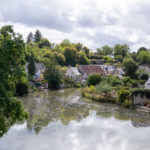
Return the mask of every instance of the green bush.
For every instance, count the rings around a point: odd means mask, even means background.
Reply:
[[[93,74],[89,76],[88,79],[88,86],[93,85],[94,85],[98,84],[101,80],[101,75],[97,74]]]
[[[112,85],[112,86],[116,86],[121,84],[121,81],[119,77],[110,75],[108,76],[103,78],[103,80]]]
[[[138,87],[138,82],[139,81],[135,80],[130,81],[132,82],[132,86],[133,88]]]
[[[27,95],[29,92],[29,84],[27,80],[25,79],[23,79],[23,80],[17,83],[16,86],[16,94],[19,96]]]
[[[118,92],[118,101],[121,105],[122,104],[126,101],[124,100],[130,100],[130,96],[131,94],[129,90],[124,89],[120,89]]]
[[[143,80],[148,80],[149,76],[148,73],[144,72],[143,71],[140,75],[140,79]]]
[[[90,93],[91,92],[95,92],[96,89],[95,88],[92,84],[89,88]]]
[[[79,84],[75,84],[76,89],[77,88],[80,88],[81,86],[81,84],[77,83]]]
[[[132,106],[132,102],[128,100],[125,100],[122,106],[126,108],[131,108]]]
[[[97,85],[96,86],[96,92],[99,94],[105,94],[106,97],[107,95],[107,94],[111,93],[112,88],[110,84],[109,86],[109,84],[105,82],[102,82]]]

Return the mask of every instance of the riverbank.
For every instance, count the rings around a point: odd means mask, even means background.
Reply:
[[[89,86],[91,87],[86,87],[82,89],[82,96],[92,100],[95,101],[101,102],[104,103],[114,103],[118,105],[123,106],[123,107],[133,109],[134,107],[131,97],[131,95],[128,90],[123,89],[118,92],[116,90],[112,90],[112,91],[108,93],[109,92],[98,93],[95,87],[93,86]],[[104,88],[103,86],[102,88]]]

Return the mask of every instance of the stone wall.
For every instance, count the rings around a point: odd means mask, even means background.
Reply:
[[[146,94],[141,93],[143,94],[138,93],[140,94],[134,94],[133,97],[133,104],[136,105],[144,105],[144,103],[148,100],[150,100],[150,97],[147,97]]]

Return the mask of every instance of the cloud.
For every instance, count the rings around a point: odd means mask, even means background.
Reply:
[[[150,22],[150,2],[141,0],[104,0],[106,1],[98,0],[78,0],[74,1],[70,0],[25,0],[26,1],[18,0],[12,0],[14,1],[6,0],[4,1],[0,0],[1,3],[0,8],[0,24],[1,26],[9,23],[15,26],[15,29],[23,34],[24,37],[26,37],[30,29],[33,31],[38,28],[43,34],[45,36],[51,40],[56,43],[59,42],[65,38],[69,38],[73,42],[77,42],[79,41],[93,49],[102,46],[103,44],[107,44],[112,46],[118,43],[126,43],[130,45],[133,50],[137,49],[137,45],[142,45],[148,47],[150,46],[149,26]]]

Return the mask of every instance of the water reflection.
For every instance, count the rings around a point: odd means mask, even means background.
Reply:
[[[44,91],[39,93],[35,93],[26,97],[22,99],[26,110],[29,112],[29,117],[26,123],[21,124],[17,124],[10,129],[8,133],[4,137],[0,139],[0,150],[35,150],[47,150],[51,149],[56,150],[120,150],[139,150],[143,149],[145,150],[149,150],[150,144],[149,140],[150,136],[150,116],[118,107],[118,106],[110,104],[102,104],[84,99],[81,98],[80,94],[80,90],[72,89],[66,89],[68,90],[52,91]]]
[[[71,120],[74,120],[79,121],[88,116],[89,114],[89,109],[86,105],[86,102],[83,100],[81,100],[80,93],[80,91],[78,90],[69,89],[64,92],[63,90],[57,91],[52,91],[50,92],[46,91],[38,93],[36,93],[31,97],[32,96],[28,96],[28,98],[24,98],[23,100],[25,108],[29,113],[29,117],[27,122],[27,126],[29,130],[33,130],[38,134],[42,128],[42,127],[46,126],[51,122],[57,121],[60,120],[63,124],[64,125],[68,125]]]
[[[109,104],[102,104],[94,102],[94,103],[89,101],[86,99],[81,98],[80,91],[81,90],[73,89],[65,89],[67,90],[51,91],[47,91],[47,90],[37,93],[32,94],[34,95],[30,95],[27,97],[23,98],[23,101],[25,108],[29,113],[29,117],[27,122],[27,126],[30,131],[34,130],[36,134],[38,134],[42,128],[46,126],[50,123],[56,121],[60,121],[64,125],[68,125],[71,120],[74,120],[78,122],[90,115],[90,111],[92,114],[92,111],[96,111],[96,115],[101,117],[104,118],[109,118],[113,117],[119,120],[125,121],[130,120],[132,125],[135,127],[142,127],[150,126],[150,115],[143,114],[138,112],[121,108],[115,105]]]

